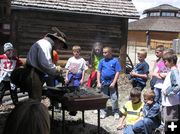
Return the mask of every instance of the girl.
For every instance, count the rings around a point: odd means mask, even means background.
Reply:
[[[102,45],[98,42],[94,44],[91,54],[89,61],[88,66],[91,70],[91,73],[88,79],[87,86],[88,88],[92,87],[96,87],[96,83],[97,71],[99,63],[99,62],[103,57],[102,49],[103,49]]]

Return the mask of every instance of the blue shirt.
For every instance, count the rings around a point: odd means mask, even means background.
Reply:
[[[111,84],[115,76],[116,72],[120,72],[122,70],[119,60],[116,58],[112,57],[111,59],[104,59],[106,58],[101,59],[99,63],[98,70],[100,71],[101,75],[101,81],[102,85],[107,85]]]
[[[133,71],[139,74],[148,74],[149,72],[149,66],[147,62],[145,61],[139,63],[134,67]],[[136,81],[140,82],[141,84],[146,85],[146,83],[147,79],[145,79],[138,77],[137,77],[132,78]]]
[[[145,104],[143,108],[143,113],[144,117],[149,118],[153,120],[158,120],[158,117],[160,113],[160,105],[158,103],[154,103],[151,105]]]

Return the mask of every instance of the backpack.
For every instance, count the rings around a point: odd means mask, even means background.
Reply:
[[[179,93],[180,91],[180,74],[178,70],[172,70],[171,73],[170,77],[171,81],[171,87],[167,88],[166,92],[167,96],[173,96]]]

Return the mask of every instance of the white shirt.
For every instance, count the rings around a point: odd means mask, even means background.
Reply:
[[[173,106],[179,104],[180,104],[179,95],[177,94],[173,96],[165,96],[163,92],[166,92],[166,90],[170,85],[171,87],[171,78],[170,80],[171,71],[169,72],[168,73],[166,77],[162,86],[162,106]]]
[[[82,58],[80,58],[78,59],[73,56],[74,57],[69,58],[66,64],[65,68],[69,70],[70,72],[74,74],[81,73],[82,73],[83,70],[87,70],[88,68],[86,65],[86,63],[84,59]]]

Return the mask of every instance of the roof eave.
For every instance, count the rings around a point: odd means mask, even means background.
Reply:
[[[116,17],[120,18],[133,19],[139,19],[140,16],[138,15],[134,16],[122,15],[117,15],[113,14],[115,15],[109,14],[94,13],[92,12],[93,13],[89,12],[83,12],[77,11],[63,10],[46,8],[32,7],[23,6],[15,5],[11,5],[11,9],[20,10],[36,10],[43,11],[41,10],[46,11],[59,12],[72,13],[83,14],[96,15],[101,16]]]
[[[141,30],[135,29],[128,29],[128,31],[138,31],[143,32],[144,31],[157,32],[162,32],[175,33],[179,33],[180,31],[166,31],[160,30],[146,29],[139,29]]]

